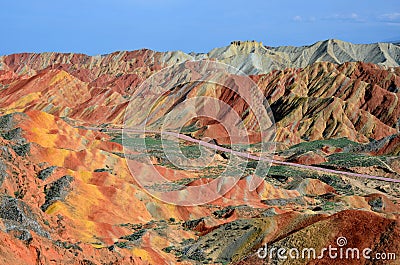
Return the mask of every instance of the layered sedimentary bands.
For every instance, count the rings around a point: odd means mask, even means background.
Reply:
[[[256,190],[249,190],[249,179],[255,174],[256,162],[240,160],[235,166],[245,172],[236,185],[219,199],[200,206],[180,206],[164,203],[151,196],[136,182],[127,165],[134,165],[136,174],[146,173],[145,155],[166,179],[166,183],[149,184],[147,189],[160,190],[183,189],[210,182],[222,174],[230,156],[223,152],[217,152],[212,162],[202,169],[186,170],[171,163],[163,151],[163,143],[157,133],[124,136],[129,152],[122,147],[122,132],[115,129],[124,126],[125,110],[130,103],[140,107],[129,123],[142,124],[144,113],[150,113],[149,128],[155,127],[160,119],[167,116],[179,103],[192,98],[211,97],[230,105],[243,120],[252,145],[246,146],[245,151],[259,156],[260,133],[253,125],[257,122],[248,105],[230,89],[203,81],[176,86],[163,96],[155,108],[144,105],[137,93],[144,80],[163,68],[179,63],[208,59],[237,67],[252,79],[270,106],[276,125],[274,159],[344,171],[400,179],[400,105],[398,101],[400,85],[400,46],[386,43],[357,45],[336,40],[330,40],[303,47],[268,47],[253,41],[233,42],[227,47],[215,49],[206,54],[141,50],[97,56],[54,53],[8,55],[0,57],[0,264],[226,264],[373,264],[377,262],[365,259],[347,259],[342,263],[334,261],[326,254],[322,259],[302,258],[284,260],[275,256],[257,257],[257,250],[262,246],[294,248],[314,248],[318,251],[331,245],[337,248],[337,237],[346,237],[348,248],[371,248],[373,253],[394,253],[398,259],[387,260],[385,264],[398,264],[400,256],[400,184],[392,183],[281,165],[272,165],[268,173],[260,176],[263,180]],[[204,139],[225,147],[230,143],[239,144],[215,120],[204,117],[190,118],[181,114],[177,119],[187,121],[181,132],[196,139]],[[180,151],[171,148],[170,152],[181,152],[194,161],[200,154],[199,146],[181,139],[171,139]],[[232,84],[240,84],[241,74],[228,81]],[[173,85],[176,79],[165,80],[165,85]],[[175,78],[188,78],[178,71]],[[195,106],[201,108],[202,101],[198,101]],[[147,146],[143,146],[143,136]]]

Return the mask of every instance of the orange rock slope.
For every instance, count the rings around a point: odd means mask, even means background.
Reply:
[[[243,245],[233,257],[228,255],[227,260],[234,261],[256,251],[261,242],[275,242],[275,238],[288,238],[286,233],[309,228],[317,232],[331,218],[337,218],[329,214],[343,209],[353,209],[348,213],[359,217],[358,209],[363,209],[391,224],[397,224],[399,207],[381,193],[373,198],[362,196],[346,195],[337,190],[324,179],[306,178],[299,182],[275,183],[272,179],[262,184],[256,191],[250,192],[245,178],[221,198],[207,205],[192,207],[175,206],[160,202],[143,191],[136,183],[126,166],[120,145],[110,141],[110,136],[100,133],[72,127],[58,117],[38,111],[29,111],[25,113],[9,114],[1,118],[3,132],[1,162],[5,167],[2,188],[3,209],[13,209],[12,214],[0,212],[3,223],[2,242],[3,261],[14,260],[22,264],[31,264],[39,261],[44,264],[59,263],[78,263],[87,260],[96,264],[107,262],[118,264],[129,264],[192,263],[193,256],[182,257],[182,251],[197,239],[200,245],[214,231],[216,239],[209,245],[219,249],[216,253],[205,256],[211,260],[221,261],[223,249],[228,248],[230,243],[218,239],[222,228],[230,223],[245,227],[259,227],[264,231],[273,221],[279,235],[272,235],[270,229],[256,236],[257,240],[252,236],[243,238]],[[203,181],[207,179],[199,175],[182,171],[177,179],[181,180],[196,177]],[[178,171],[159,165],[165,176],[175,176]],[[384,233],[390,226],[383,225],[376,233]],[[391,234],[395,243],[399,234]],[[375,209],[371,201],[378,201]],[[204,247],[204,253],[208,253],[208,247]],[[199,227],[196,222],[203,223]]]

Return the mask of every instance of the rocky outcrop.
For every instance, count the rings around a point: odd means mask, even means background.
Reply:
[[[32,240],[32,235],[30,234],[30,230],[34,232],[43,237],[50,238],[50,233],[43,228],[41,224],[36,220],[37,216],[32,210],[24,201],[14,198],[6,196],[2,196],[0,200],[0,217],[5,227],[5,232],[15,231],[18,233],[17,237],[22,240],[27,241]]]
[[[358,148],[355,148],[354,151],[361,152],[370,153],[376,155],[389,155],[398,156],[400,153],[400,134],[396,134],[390,135],[379,140],[375,140],[365,145]]]
[[[59,179],[45,186],[44,190],[45,196],[45,202],[41,207],[42,211],[46,211],[50,205],[57,201],[61,201],[64,200],[68,193],[70,189],[70,185],[73,180],[73,176],[64,176]]]

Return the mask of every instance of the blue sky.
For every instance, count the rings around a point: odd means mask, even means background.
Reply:
[[[93,1],[83,0],[77,1],[51,0],[17,1],[1,1],[0,6],[0,26],[2,38],[0,49],[0,55],[21,52],[38,52],[49,51],[86,53],[91,55],[108,53],[118,50],[129,50],[148,48],[161,51],[172,50],[207,52],[213,48],[227,45],[233,40],[258,40],[269,46],[290,45],[308,45],[320,40],[335,38],[356,43],[368,43],[400,39],[400,1],[394,0],[371,1],[367,0],[347,0],[261,1],[207,1],[174,0],[170,1],[154,0],[101,0]]]

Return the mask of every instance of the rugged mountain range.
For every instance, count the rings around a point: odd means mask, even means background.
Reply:
[[[166,66],[185,61],[207,59],[216,60],[231,65],[247,74],[264,74],[274,70],[281,70],[287,68],[302,68],[317,62],[330,62],[338,64],[357,61],[375,64],[388,67],[397,67],[400,63],[400,46],[391,43],[355,44],[333,39],[323,41],[308,46],[296,47],[291,46],[271,47],[255,41],[233,41],[228,47],[216,48],[205,54],[193,53],[187,54],[181,51],[167,52],[155,52],[147,49],[131,52],[116,52],[108,55],[90,56],[79,54],[44,53],[40,55],[27,53],[0,57],[0,70],[11,70],[20,74],[27,73],[31,74],[39,70],[60,65],[74,65],[76,73],[88,74],[84,72],[91,69],[91,75],[86,78],[98,77],[103,74],[116,74],[120,71],[134,74],[143,71],[143,67],[155,70],[162,66]]]
[[[267,74],[255,75],[251,76],[266,98],[273,111],[277,127],[277,142],[291,145],[306,140],[318,140],[335,137],[346,137],[354,141],[366,143],[371,139],[378,140],[398,132],[397,128],[400,118],[400,110],[398,102],[398,90],[400,86],[400,68],[389,68],[375,64],[359,62],[349,62],[342,64],[327,62],[317,62],[302,68],[287,68],[283,70],[275,70]],[[2,100],[0,104],[5,113],[16,111],[39,110],[62,117],[97,125],[105,123],[122,126],[125,109],[130,101],[137,101],[132,96],[142,81],[156,71],[169,64],[170,60],[164,61],[166,54],[149,51],[137,51],[129,53],[115,53],[101,58],[69,54],[27,54],[13,55],[3,58],[3,68],[1,78],[3,88],[0,93]],[[165,104],[173,105],[177,102],[182,102],[185,98],[196,97],[199,92],[217,98],[225,102],[232,101],[232,105],[239,106],[240,99],[222,89],[216,91],[214,86],[207,85],[206,93],[198,88],[204,86],[204,82],[193,87],[189,84],[172,90]],[[209,121],[196,121],[201,125],[211,132],[215,126],[210,126]],[[164,117],[168,112],[157,111],[156,117]],[[247,113],[249,109],[238,110],[240,116]],[[227,135],[216,135],[221,143]],[[248,56],[255,54],[253,50],[248,50]],[[210,56],[217,52],[212,50]],[[231,54],[227,58],[236,57]],[[255,123],[250,119],[249,124]]]
[[[276,125],[276,160],[400,180],[399,137],[400,105],[398,101],[400,82],[400,47],[386,43],[357,45],[335,40],[329,40],[302,47],[268,47],[253,41],[235,42],[204,54],[142,50],[97,56],[54,53],[8,55],[0,57],[0,238],[1,264],[32,264],[194,264],[198,263],[275,264],[329,264],[333,261],[327,256],[320,260],[301,259],[287,260],[260,259],[255,252],[266,243],[272,247],[321,248],[337,244],[336,238],[345,236],[349,247],[371,248],[373,253],[386,252],[400,254],[400,184],[273,164],[266,175],[255,174],[256,162],[241,160],[234,167],[243,169],[245,173],[231,190],[215,201],[203,205],[186,207],[163,203],[145,192],[127,166],[135,166],[135,175],[148,174],[148,160],[166,179],[165,183],[148,183],[149,190],[180,190],[211,182],[224,172],[230,155],[219,151],[206,168],[190,170],[177,167],[164,152],[160,136],[154,133],[145,135],[146,148],[140,144],[144,136],[133,135],[125,136],[117,129],[123,125],[126,107],[130,104],[138,107],[130,122],[140,124],[142,116],[141,110],[151,113],[150,127],[169,114],[179,102],[199,96],[209,96],[227,103],[239,114],[250,133],[252,146],[247,151],[257,154],[261,138],[250,109],[234,92],[202,82],[174,87],[158,103],[157,108],[146,108],[137,92],[144,80],[161,69],[178,63],[204,59],[210,59],[237,67],[253,80],[271,108]],[[191,119],[185,112],[173,119],[172,124],[188,119],[185,134],[198,139],[207,136],[214,144],[226,146],[230,141],[228,133],[212,120],[202,117]],[[187,141],[175,139],[178,145],[168,142],[172,153],[180,151],[193,160],[199,157],[199,147]],[[262,178],[262,184],[255,190],[249,190],[250,175]],[[346,260],[347,264],[370,264],[368,260]],[[242,75],[232,77],[231,83],[240,83]],[[122,146],[122,137],[129,145],[129,153]],[[176,78],[190,78],[177,71]],[[389,260],[386,264],[396,264],[397,260]],[[153,91],[140,91],[143,96]],[[173,84],[174,80],[167,79],[166,84]],[[201,109],[201,100],[194,105]]]

